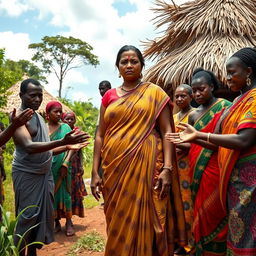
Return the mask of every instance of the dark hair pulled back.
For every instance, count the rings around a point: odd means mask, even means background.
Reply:
[[[134,46],[132,45],[124,45],[123,48],[122,46],[118,52],[115,64],[117,68],[118,68],[122,53],[130,50],[135,51],[141,63],[142,69],[145,65],[145,61],[143,56],[140,50]]]
[[[203,77],[204,77],[208,85],[212,86],[215,89],[212,91],[216,91],[219,87],[220,83],[218,79],[217,78],[214,73],[208,70],[206,70],[202,68],[199,68],[195,69],[192,75],[192,80],[197,79]]]

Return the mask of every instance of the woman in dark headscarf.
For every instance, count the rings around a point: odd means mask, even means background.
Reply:
[[[228,60],[226,65],[227,71],[227,80],[229,88],[235,92],[241,92],[241,95],[236,98],[233,103],[222,115],[216,126],[215,133],[206,133],[197,131],[191,126],[186,124],[182,124],[183,132],[174,134],[166,134],[166,138],[176,143],[187,141],[192,141],[197,143],[203,140],[206,146],[218,147],[218,159],[220,170],[220,194],[223,209],[228,212],[228,228],[227,255],[256,255],[256,48],[245,47],[238,51]],[[218,132],[222,134],[216,134]]]

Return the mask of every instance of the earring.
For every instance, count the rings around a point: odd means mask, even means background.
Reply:
[[[246,80],[246,83],[249,88],[251,85],[251,78],[250,80],[249,75]]]
[[[121,78],[121,74],[119,72],[119,78]]]

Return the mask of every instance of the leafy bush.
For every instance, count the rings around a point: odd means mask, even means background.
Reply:
[[[77,120],[75,125],[79,127],[82,130],[88,133],[91,137],[91,142],[87,147],[83,149],[84,164],[87,165],[92,163],[93,149],[94,139],[98,114],[98,110],[91,102],[87,102],[75,101],[73,103],[69,100],[65,99],[60,99],[60,101],[69,107],[76,115],[76,120]]]
[[[29,206],[22,210],[19,215],[15,219],[11,220],[10,216],[10,212],[6,212],[2,207],[0,204],[0,208],[2,211],[2,223],[0,223],[0,255],[9,256],[19,256],[19,252],[25,248],[21,248],[24,237],[28,231],[29,232],[32,229],[36,227],[38,224],[33,226],[28,230],[27,230],[23,236],[19,235],[16,235],[20,238],[17,245],[15,245],[14,240],[14,236],[16,227],[18,220],[22,213],[28,209],[28,208],[37,207],[36,205]],[[43,243],[39,242],[34,242],[27,245],[25,246],[27,247],[34,244],[38,244],[43,245]]]
[[[100,252],[104,251],[105,243],[104,238],[98,232],[94,231],[91,232],[86,234],[79,239],[71,248],[68,253],[68,256],[72,256],[81,255],[82,252],[87,251],[91,251]]]

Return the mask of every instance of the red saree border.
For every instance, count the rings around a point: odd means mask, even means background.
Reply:
[[[231,243],[228,240],[227,242],[227,255],[240,256],[255,256],[256,254],[256,248],[237,248],[233,247]],[[236,254],[229,254],[228,250],[233,250],[231,251],[235,253]]]

